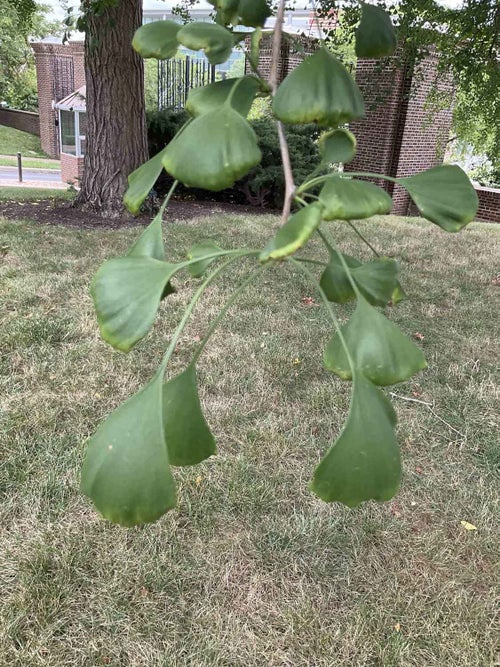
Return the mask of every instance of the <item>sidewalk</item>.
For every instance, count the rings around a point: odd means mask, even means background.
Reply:
[[[33,180],[23,181],[21,184],[18,180],[10,179],[2,179],[0,182],[0,188],[5,187],[11,188],[14,187],[22,188],[58,190],[67,190],[69,186],[61,181],[41,181]]]

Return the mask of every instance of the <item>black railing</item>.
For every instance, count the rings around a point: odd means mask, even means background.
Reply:
[[[184,108],[189,91],[194,88],[216,82],[216,68],[205,59],[188,56],[183,58],[173,59],[158,62],[158,109],[171,108],[179,109]]]

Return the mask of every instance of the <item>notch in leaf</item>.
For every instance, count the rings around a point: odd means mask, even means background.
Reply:
[[[282,259],[294,253],[299,249],[304,246],[321,223],[322,205],[316,202],[301,209],[289,218],[287,222],[279,229],[276,235],[268,244],[259,256],[259,260],[263,262],[273,259]]]
[[[356,370],[360,372],[373,383],[380,386],[392,385],[406,380],[427,366],[423,353],[399,328],[374,308],[362,297],[358,296],[358,301],[355,311],[348,323],[342,327],[342,333]],[[343,344],[336,333],[329,343],[324,354],[325,367],[346,381],[352,378],[352,371]]]
[[[478,196],[471,182],[463,170],[454,164],[435,167],[414,176],[398,179],[398,183],[406,188],[422,215],[448,232],[458,232],[475,218],[478,208]]]
[[[91,290],[101,334],[107,342],[117,349],[127,352],[141,339],[145,336],[153,324],[162,298],[169,289],[170,280],[182,266],[160,261],[149,257],[128,256],[109,260],[102,265],[95,275],[92,283]]]
[[[397,40],[394,28],[391,21],[390,15],[383,9],[374,5],[362,3],[362,15],[361,20],[356,32],[356,55],[361,58],[379,58],[389,56],[393,54],[397,45]]]
[[[386,501],[392,498],[399,488],[401,473],[400,452],[394,432],[396,418],[393,408],[385,395],[359,372],[355,377],[348,419],[341,433],[315,471],[311,487],[312,491],[326,502],[338,501],[350,507],[354,507],[367,500]]]
[[[198,187],[208,190],[218,191],[230,187],[261,161],[261,154],[255,133],[249,124],[237,111],[226,104],[222,108],[211,111],[193,120],[166,148],[163,159],[164,168],[176,179],[190,187]]]
[[[273,101],[273,111],[276,117],[286,123],[299,124],[315,122],[323,126],[336,126],[364,116],[365,108],[359,88],[343,64],[323,46],[314,54],[308,57],[286,77],[279,87]]]
[[[101,425],[96,433],[89,441],[82,471],[81,489],[94,503],[99,512],[107,519],[123,526],[132,526],[155,521],[176,504],[175,483],[170,469],[168,451],[166,446],[162,410],[162,378],[159,373],[152,382],[116,409]]]
[[[142,26],[135,33],[132,43],[133,48],[144,58],[155,58],[161,60],[168,59],[174,57],[179,47],[179,43],[177,36],[181,28],[179,24],[170,20],[162,20],[149,23]]]
[[[320,138],[318,144],[323,163],[327,164],[336,163],[348,163],[353,159],[356,153],[357,141],[355,135],[346,129],[340,128],[324,134]]]
[[[165,436],[171,465],[178,466],[189,466],[197,464],[208,458],[216,453],[215,441],[202,412],[197,386],[196,368],[190,365],[186,370],[174,378],[165,383],[163,389],[163,413]]]
[[[196,50],[203,50],[211,65],[217,65],[226,62],[232,53],[234,42],[232,34],[227,29],[220,25],[212,23],[199,22],[187,23],[182,27],[177,34],[177,39],[181,44],[189,49]]]
[[[326,221],[338,219],[345,220],[362,219],[377,215],[390,213],[392,206],[392,199],[385,191],[372,183],[364,181],[333,176],[325,182],[319,197],[325,208],[323,216]]]

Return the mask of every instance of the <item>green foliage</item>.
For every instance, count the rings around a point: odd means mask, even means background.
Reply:
[[[44,15],[45,9],[44,5],[38,5],[30,0],[24,0],[18,3],[11,0],[0,0],[0,102],[5,102],[11,107],[31,111],[37,110],[38,101],[36,72],[34,56],[28,39],[37,39],[45,37],[50,34],[56,35],[61,33],[59,25],[54,22],[47,21]]]
[[[331,166],[352,159],[357,144],[353,136],[339,125],[363,115],[365,105],[351,75],[323,46],[315,54],[305,59],[281,84],[243,77],[192,92],[188,106],[191,116],[161,151],[132,175],[125,203],[136,213],[164,167],[171,177],[185,185],[217,191],[232,186],[243,177],[255,183],[259,168],[277,187],[277,168],[286,178],[281,227],[271,235],[265,248],[225,250],[209,240],[191,246],[183,263],[168,262],[162,238],[162,216],[177,183],[171,189],[160,212],[124,257],[111,258],[100,267],[92,283],[92,294],[103,339],[126,353],[151,330],[162,300],[173,291],[170,279],[183,270],[194,280],[206,275],[185,310],[152,380],[146,387],[113,412],[90,441],[83,470],[82,487],[105,517],[126,526],[154,521],[175,504],[176,491],[169,465],[195,465],[215,453],[215,442],[203,416],[197,390],[196,365],[210,337],[241,291],[270,267],[281,261],[304,273],[318,291],[332,323],[332,337],[323,356],[326,368],[345,380],[352,380],[351,406],[345,426],[315,471],[311,488],[325,502],[340,501],[351,508],[369,499],[388,501],[400,487],[401,469],[399,449],[395,435],[396,415],[381,387],[405,381],[427,366],[422,351],[377,309],[404,297],[396,260],[378,256],[369,263],[343,255],[322,225],[325,220],[344,220],[357,232],[354,220],[390,212],[392,201],[387,192],[365,180],[357,180]],[[424,216],[447,231],[457,231],[473,219],[478,199],[464,173],[456,167],[444,166],[403,179],[389,179],[406,188]],[[164,384],[164,375],[180,337],[199,300],[218,275],[243,257],[256,265],[216,316],[184,371]],[[174,54],[174,41],[205,51],[211,62],[222,62],[239,36],[219,24],[190,23],[175,31],[171,25],[139,30],[133,43],[143,55]],[[364,7],[362,22],[357,34],[358,54],[385,55],[394,47],[395,39],[390,20],[381,10]],[[219,18],[259,26],[265,19],[264,3],[249,4],[241,0],[216,0]],[[253,130],[247,119],[255,94],[272,95],[274,116],[280,121],[302,126],[287,132],[279,121],[273,134],[269,118],[254,123],[262,132]],[[328,261],[296,256],[317,231],[329,255]],[[357,301],[354,314],[341,328],[331,302]],[[318,136],[320,126],[329,128],[308,164],[306,147],[311,140],[311,121]],[[294,164],[293,138],[304,141],[300,150],[300,164]],[[322,267],[321,279],[307,268],[308,262]],[[267,156],[266,136],[279,155]],[[384,179],[383,175],[355,174],[360,177]],[[290,215],[292,202],[299,208]],[[259,33],[252,45],[261,43]]]

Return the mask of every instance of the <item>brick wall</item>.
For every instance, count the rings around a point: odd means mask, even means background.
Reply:
[[[41,146],[44,151],[54,157],[59,157],[59,144],[57,123],[57,113],[53,108],[53,102],[57,102],[78,88],[85,84],[84,55],[84,47],[83,42],[73,42],[66,44],[40,42],[31,44],[35,53],[39,106]]]
[[[476,220],[500,223],[500,189],[482,187],[476,186],[476,190],[479,200],[479,208]]]
[[[40,129],[39,114],[35,113],[11,109],[0,109],[0,124],[9,127],[36,135],[40,136]]]
[[[454,89],[450,79],[441,75],[437,78],[438,56],[431,54],[416,67],[411,62],[400,66],[397,55],[389,66],[382,69],[378,61],[359,59],[355,78],[363,93],[368,110],[365,119],[351,124],[351,128],[358,140],[358,152],[355,158],[346,168],[350,171],[364,171],[384,173],[395,178],[411,175],[442,163],[445,147],[451,129]],[[401,215],[410,214],[412,210],[409,196],[404,189],[386,181],[380,183],[393,197],[393,213]],[[440,107],[431,104],[429,95],[436,81]]]
[[[77,157],[63,153],[60,155],[61,163],[61,180],[66,183],[78,184],[81,180],[83,175],[84,161],[84,157]]]
[[[278,81],[282,81],[286,76],[290,72],[308,55],[314,52],[318,47],[316,40],[302,37],[302,38],[287,39],[283,42],[278,63]],[[268,35],[262,39],[259,60],[259,70],[263,78],[267,81],[270,77],[272,58],[272,36]],[[245,67],[246,74],[250,74],[252,70],[247,60]],[[247,39],[247,49],[250,50],[250,43]]]

